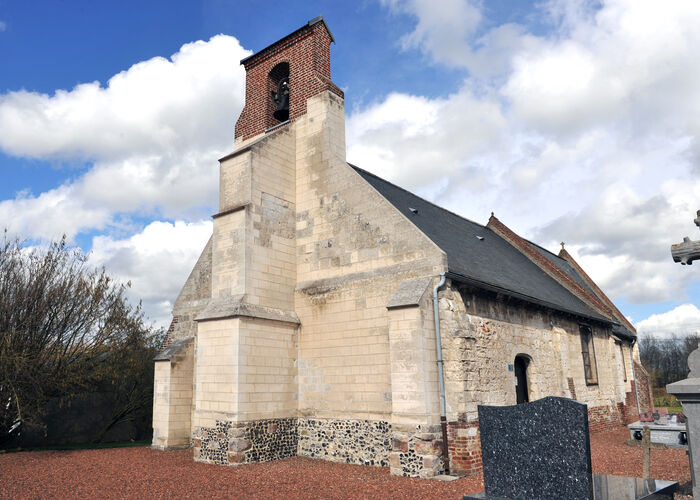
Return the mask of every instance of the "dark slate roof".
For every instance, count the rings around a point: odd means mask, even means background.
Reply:
[[[372,186],[447,254],[449,272],[457,279],[500,292],[557,310],[600,321],[611,323],[609,319],[588,308],[580,299],[557,282],[508,242],[486,227],[464,218],[425,200],[360,168],[350,165]]]
[[[637,337],[636,333],[632,332],[627,328],[621,325],[613,325],[612,329],[612,333],[619,338],[629,340],[635,339]]]
[[[598,296],[595,292],[571,264],[564,259],[534,243],[527,241],[532,247],[575,281],[594,296]]]

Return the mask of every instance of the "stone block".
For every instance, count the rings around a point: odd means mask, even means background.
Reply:
[[[442,462],[440,458],[436,456],[423,456],[423,470],[426,471],[433,472],[427,477],[431,477],[436,474],[437,474]]]
[[[400,467],[391,467],[390,470],[391,475],[402,476],[404,475],[403,469]]]
[[[248,439],[240,438],[233,438],[229,443],[229,451],[239,452],[247,450],[251,447],[251,443]]]
[[[241,427],[237,427],[239,428],[232,428],[229,432],[230,437],[233,438],[241,438],[245,436],[245,428]]]
[[[243,462],[245,458],[244,454],[243,453],[235,452],[229,452],[228,455],[228,462],[231,464],[238,464]]]
[[[429,433],[425,432],[427,433],[420,433],[416,434],[416,438],[420,440],[427,441],[431,441],[440,437],[434,433]]]
[[[431,441],[427,441],[417,440],[414,446],[415,453],[422,456],[427,455],[439,455],[441,452],[441,441],[435,440]]]
[[[407,452],[409,444],[408,441],[408,437],[403,435],[394,435],[392,438],[392,450],[396,451]]]
[[[401,469],[401,456],[399,452],[392,452],[389,457],[389,460],[390,466],[392,470],[392,474],[395,474],[393,470],[397,467],[400,471]]]

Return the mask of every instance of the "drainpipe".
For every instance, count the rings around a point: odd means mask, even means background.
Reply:
[[[439,308],[438,297],[438,290],[444,285],[446,280],[444,271],[440,276],[440,282],[434,287],[433,294],[434,315],[435,327],[437,363],[440,397],[441,418],[440,416],[443,442],[443,455],[445,462],[445,473],[449,475],[449,453],[447,435],[446,408],[444,377],[441,337],[440,330]]]
[[[635,388],[635,396],[638,410],[638,414],[641,419],[641,409],[639,399],[639,390],[636,375],[635,363],[633,353],[634,346],[637,340],[635,337],[631,342],[630,349],[631,362],[633,371],[633,376]]]

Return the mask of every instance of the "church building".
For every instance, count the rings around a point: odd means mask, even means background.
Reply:
[[[550,396],[568,397],[587,404],[591,431],[613,429],[634,420],[651,405],[648,377],[640,365],[634,328],[563,247],[557,255],[519,236],[493,215],[484,226],[444,209],[346,161],[344,94],[330,78],[330,45],[335,39],[321,16],[241,62],[246,71],[245,106],[236,124],[233,152],[220,159],[219,212],[213,215],[213,233],[176,300],[165,349],[156,357],[152,447],[160,449],[191,447],[196,461],[229,465],[303,456],[348,463],[390,467],[392,474],[427,478],[447,471],[461,476],[481,469],[481,457],[477,405],[510,405]]]

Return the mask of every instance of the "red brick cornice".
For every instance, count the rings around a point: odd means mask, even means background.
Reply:
[[[557,255],[567,261],[581,276],[603,302],[607,304],[612,311],[616,319],[617,319],[632,332],[636,333],[636,329],[619,310],[614,304],[597,285],[587,274],[568,252],[563,247]]]
[[[486,226],[512,245],[547,274],[572,293],[595,311],[612,320],[614,317],[613,312],[610,307],[593,294],[584,288],[578,283],[537,251],[525,240],[515,233],[494,216],[492,214]]]

